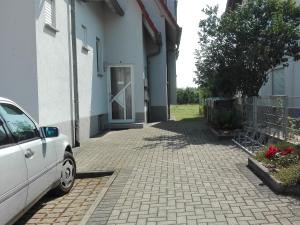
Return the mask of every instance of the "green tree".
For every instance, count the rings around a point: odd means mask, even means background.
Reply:
[[[214,96],[232,96],[239,92],[245,96],[257,96],[261,87],[267,80],[267,72],[282,62],[284,66],[288,66],[288,59],[300,60],[298,41],[300,38],[298,29],[299,23],[299,15],[300,9],[297,5],[294,0],[252,0],[242,6],[235,7],[235,10],[225,12],[221,17],[217,17],[218,7],[208,7],[202,11],[207,15],[206,19],[200,21],[199,26],[199,49],[196,50],[196,77],[194,80],[202,89]]]
[[[182,88],[178,88],[177,91],[177,100],[178,104],[198,104],[199,102],[199,92],[198,88],[194,88],[188,87],[184,89]]]

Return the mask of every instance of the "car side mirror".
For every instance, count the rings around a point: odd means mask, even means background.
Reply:
[[[59,129],[56,127],[43,127],[41,128],[43,133],[46,138],[51,138],[60,136],[59,135]]]

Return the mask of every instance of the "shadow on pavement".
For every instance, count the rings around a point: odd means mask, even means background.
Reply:
[[[162,134],[160,132],[156,132],[161,135],[149,137],[142,139],[149,143],[145,144],[142,148],[154,149],[158,147],[162,147],[167,150],[180,150],[190,145],[200,145],[211,144],[218,145],[233,146],[233,143],[229,140],[218,140],[216,136],[207,128],[206,120],[202,118],[198,118],[198,120],[192,120],[186,119],[188,120],[175,121],[161,122],[154,125],[152,127],[172,133]]]
[[[27,224],[27,223],[35,214],[46,206],[48,202],[49,202],[60,196],[54,195],[51,191],[48,193],[36,203],[13,225],[23,225]]]

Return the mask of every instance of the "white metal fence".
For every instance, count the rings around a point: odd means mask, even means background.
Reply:
[[[260,97],[237,98],[234,102],[234,108],[241,114],[243,127],[241,130],[237,130],[235,136],[234,141],[242,147],[253,153],[264,145],[277,140],[283,140],[298,145],[300,144],[300,97],[274,96],[263,96]],[[213,99],[206,102],[206,110],[207,120],[212,121],[214,110],[212,106]]]
[[[241,111],[243,120],[243,129],[234,138],[235,142],[247,150],[253,153],[254,152],[264,145],[275,140],[283,140],[298,145],[300,144],[300,97],[274,96],[265,96],[261,97],[254,97],[243,99],[236,99],[236,108]]]
[[[253,97],[238,101],[236,101],[237,106],[241,108],[243,113],[243,120],[245,125],[274,137],[291,142],[296,144],[300,144],[300,122],[300,97],[273,96],[262,97]]]

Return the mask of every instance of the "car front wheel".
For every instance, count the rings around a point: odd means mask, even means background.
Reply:
[[[76,164],[74,158],[72,154],[68,152],[65,152],[64,157],[64,159],[62,167],[61,176],[59,184],[54,190],[56,194],[61,195],[68,193],[72,188],[74,184],[76,171]]]

